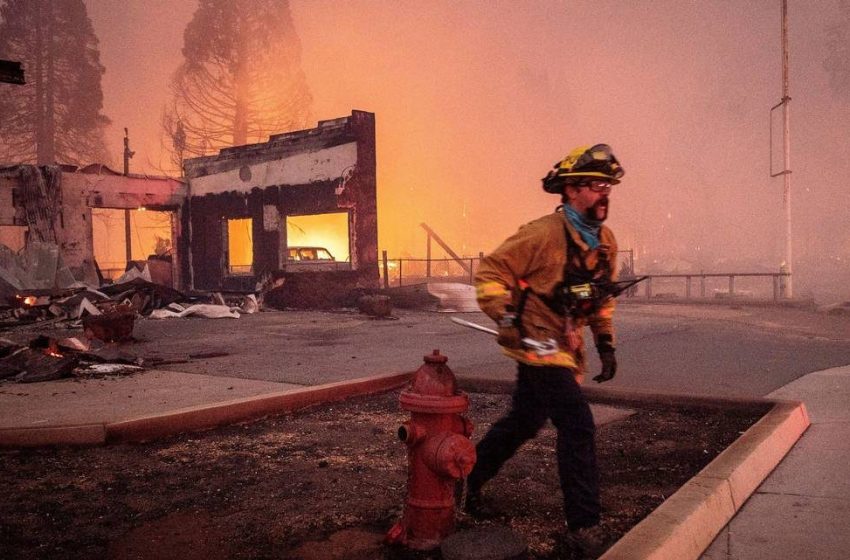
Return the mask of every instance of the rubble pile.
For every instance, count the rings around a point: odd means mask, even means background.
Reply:
[[[145,365],[157,365],[123,351],[123,343],[131,342],[135,321],[139,318],[159,319],[194,316],[208,318],[238,318],[241,314],[261,311],[262,299],[253,294],[226,296],[220,293],[199,293],[187,294],[152,280],[148,262],[133,263],[125,274],[111,283],[103,283],[96,287],[78,281],[62,263],[56,244],[39,242],[30,244],[17,254],[0,244],[0,332],[13,333],[20,342],[30,330],[80,330],[81,336],[63,338],[39,335],[23,343],[0,337],[0,381],[10,379],[20,382],[44,381],[72,376],[81,377],[121,374],[138,371]]]
[[[26,345],[18,344],[8,339],[0,338],[0,380],[10,379],[22,383],[46,381],[68,377],[88,378],[130,373],[141,370],[144,363],[143,359],[113,347],[109,348],[106,344],[96,339],[72,338],[58,339],[41,335],[34,338]]]
[[[207,318],[238,317],[242,314],[257,313],[261,307],[257,296],[253,294],[235,296],[226,298],[220,293],[193,294],[189,295],[165,286],[137,278],[125,283],[106,285],[97,289],[86,287],[59,289],[25,289],[0,304],[0,330],[16,327],[30,323],[53,323],[67,320],[71,327],[88,327],[99,322],[88,317],[101,315],[114,316],[123,315],[140,316],[156,319],[175,317],[198,316]]]

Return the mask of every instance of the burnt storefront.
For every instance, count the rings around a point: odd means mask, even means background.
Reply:
[[[152,282],[184,290],[255,292],[260,285],[287,286],[275,295],[308,307],[346,304],[344,297],[378,288],[375,127],[374,113],[354,111],[347,117],[320,122],[316,128],[276,135],[264,143],[223,149],[219,154],[185,161],[185,179],[118,173],[98,163],[82,168],[71,166],[0,165],[0,287],[6,274],[24,261],[42,262],[49,257],[58,270],[68,270],[56,282],[50,273],[37,283],[39,288],[65,287],[78,280],[90,285],[117,280],[131,267],[146,268]],[[30,284],[29,277],[10,284]]]
[[[106,281],[122,275],[130,262],[150,261],[162,283],[172,286],[186,284],[177,264],[186,254],[179,241],[184,237],[181,225],[187,186],[178,179],[140,175],[122,175],[98,163],[81,168],[68,165],[38,166],[21,164],[0,167],[0,242],[2,246],[0,268],[9,267],[12,254],[38,246],[40,253],[32,253],[30,260],[43,260],[49,258],[67,268],[70,274],[65,284],[78,280],[94,286],[99,282],[98,272]],[[49,274],[40,280],[41,288],[53,287],[53,277]]]
[[[195,290],[253,291],[262,278],[283,276],[294,286],[308,278],[343,289],[378,288],[375,127],[374,113],[353,111],[351,116],[320,122],[316,128],[271,136],[268,142],[224,149],[217,155],[187,160],[183,166],[189,187],[185,227],[189,232],[189,258],[184,261],[184,273]]]

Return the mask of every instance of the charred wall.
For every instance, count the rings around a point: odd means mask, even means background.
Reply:
[[[185,171],[189,184],[190,270],[193,288],[204,290],[254,290],[257,281],[266,274],[304,277],[302,272],[294,272],[286,259],[287,238],[286,217],[342,212],[348,215],[350,259],[349,270],[336,270],[332,276],[341,289],[378,287],[378,275],[375,133],[374,114],[354,110],[351,116],[322,122],[314,129],[272,136],[267,143],[236,147],[220,151],[220,155],[186,160]],[[227,240],[224,232],[227,220],[251,218],[251,241],[253,248],[253,268],[249,274],[234,274],[228,270]]]
[[[192,259],[194,287],[203,290],[226,290],[253,291],[257,277],[278,269],[280,249],[280,223],[264,223],[264,207],[270,205],[279,206],[279,195],[277,186],[264,189],[254,188],[248,193],[228,192],[200,197],[192,197],[190,218],[192,235],[189,244]],[[251,217],[254,254],[254,274],[239,276],[225,274],[227,251],[223,229],[225,220]]]
[[[165,210],[176,213],[177,218],[172,233],[173,239],[178,240],[183,236],[180,224],[186,193],[185,184],[173,178],[132,175],[121,175],[100,164],[79,168],[72,166],[35,166],[21,164],[0,169],[0,200],[8,200],[12,205],[0,213],[0,225],[11,225],[27,227],[27,242],[38,241],[57,244],[63,262],[77,279],[97,285],[94,256],[92,228],[92,208],[135,209],[142,207]],[[178,244],[177,260],[181,254]]]
[[[62,191],[63,195],[62,212],[64,226],[60,242],[64,258],[73,271],[75,267],[88,268],[94,259],[92,210],[96,208],[131,210],[142,208],[174,213],[171,236],[175,244],[176,251],[173,257],[173,275],[175,288],[186,284],[178,263],[186,254],[185,247],[181,246],[181,239],[184,235],[183,223],[185,210],[186,184],[177,179],[130,174],[125,176],[115,172],[103,166],[95,165],[62,174]],[[119,233],[123,240],[124,231]]]

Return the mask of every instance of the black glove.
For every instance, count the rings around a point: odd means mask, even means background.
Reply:
[[[602,366],[600,374],[592,378],[598,383],[609,381],[615,377],[617,367],[617,363],[615,355],[615,349],[613,345],[613,337],[609,334],[598,335],[596,344]]]

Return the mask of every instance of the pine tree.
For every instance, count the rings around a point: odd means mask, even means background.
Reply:
[[[163,146],[172,153],[171,163],[179,166],[184,158],[210,154],[224,147],[263,141],[270,135],[304,127],[308,121],[312,99],[300,63],[301,47],[291,16],[288,0],[200,0],[199,7],[184,33],[183,62],[171,81],[172,100],[164,112],[163,127],[167,140]]]
[[[841,0],[839,4],[839,14],[834,23],[828,27],[826,31],[828,55],[824,62],[824,68],[828,71],[830,78],[830,84],[835,94],[846,99],[850,99],[850,0]]]
[[[101,113],[103,102],[101,78],[105,70],[99,59],[98,42],[82,0],[9,0],[0,7],[0,58],[21,61],[25,69],[26,85],[0,88],[0,161],[45,164],[59,163],[82,164],[108,161],[104,139],[104,129],[110,120]]]

